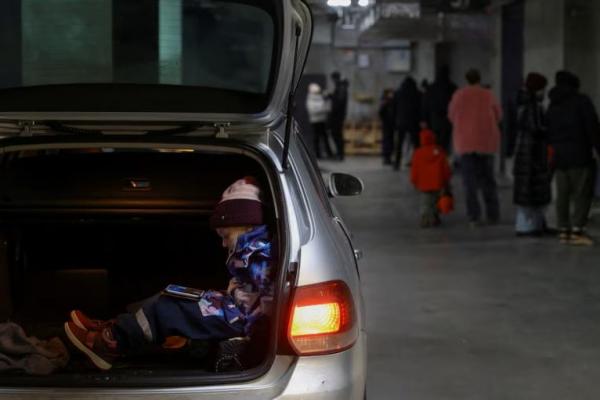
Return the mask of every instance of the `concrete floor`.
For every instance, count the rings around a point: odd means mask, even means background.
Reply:
[[[355,237],[355,246],[365,251],[361,269],[369,332],[368,399],[476,399],[579,400],[600,398],[600,245],[594,248],[574,248],[559,244],[556,239],[519,239],[514,237],[512,223],[511,188],[505,185],[501,190],[503,213],[502,224],[493,227],[469,228],[466,221],[459,180],[455,182],[457,210],[444,220],[444,227],[434,230],[418,229],[418,196],[409,184],[406,170],[398,173],[382,166],[378,158],[351,158],[342,163],[327,162],[321,164],[325,171],[349,172],[363,178],[366,188],[362,196],[336,200]]]

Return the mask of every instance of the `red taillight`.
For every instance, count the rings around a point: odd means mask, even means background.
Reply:
[[[356,340],[357,336],[356,318],[353,300],[348,286],[343,281],[331,281],[318,284],[298,287],[295,292],[291,312],[291,317],[288,331],[288,335],[291,345],[298,354],[303,355],[325,354],[339,352],[352,346]]]

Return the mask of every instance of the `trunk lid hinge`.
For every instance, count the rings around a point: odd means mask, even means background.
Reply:
[[[226,132],[226,128],[230,128],[231,124],[230,122],[226,122],[222,123],[215,123],[214,126],[216,131],[215,134],[215,138],[221,138],[225,139],[230,137],[229,136],[228,132]]]

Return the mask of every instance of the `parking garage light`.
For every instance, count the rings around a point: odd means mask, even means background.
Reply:
[[[370,3],[370,1],[368,0],[358,0],[358,5],[362,7],[368,7]]]
[[[351,6],[351,0],[327,0],[327,5],[333,7],[347,7]]]

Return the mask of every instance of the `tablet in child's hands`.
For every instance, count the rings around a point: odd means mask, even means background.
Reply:
[[[170,284],[163,290],[164,294],[176,297],[192,300],[199,300],[205,291],[202,290],[178,285]]]

